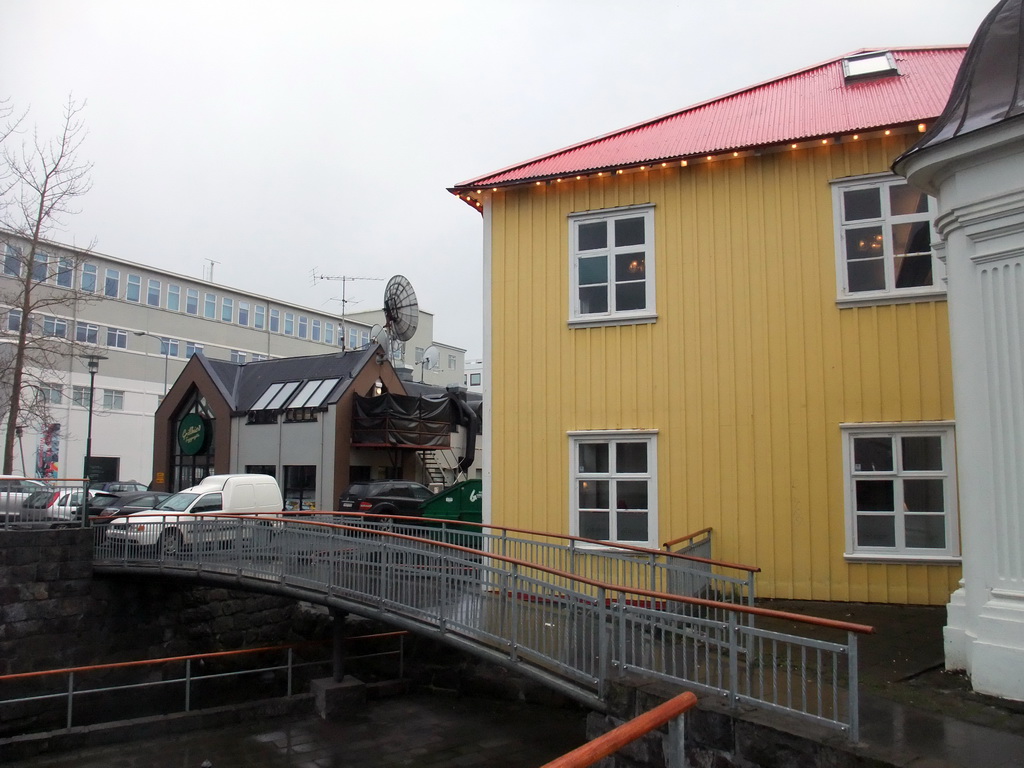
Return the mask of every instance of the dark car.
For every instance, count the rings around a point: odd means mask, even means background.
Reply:
[[[90,484],[90,490],[103,491],[111,493],[126,493],[146,491],[148,487],[144,484],[134,480],[130,481],[107,481]]]
[[[24,502],[20,511],[20,518],[22,522],[69,521],[81,520],[82,513],[83,491],[79,489],[70,491],[63,489],[48,489],[31,494]],[[88,515],[97,515],[105,505],[117,499],[116,495],[90,489],[88,500]]]
[[[95,512],[94,525],[103,525],[116,517],[128,515],[143,511],[149,511],[171,495],[171,493],[151,491],[137,491],[118,494],[104,507]]]
[[[353,483],[340,495],[338,507],[340,511],[370,513],[388,517],[397,515],[416,516],[420,515],[420,506],[434,495],[427,487],[419,483],[402,480],[386,480],[382,481],[358,481]]]

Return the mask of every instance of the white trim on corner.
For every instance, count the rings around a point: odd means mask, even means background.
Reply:
[[[492,493],[492,479],[493,431],[492,405],[493,401],[492,388],[493,377],[492,366],[493,293],[492,272],[493,201],[491,194],[485,194],[483,199],[482,256],[482,281],[483,285],[482,330],[482,367],[483,379],[482,420],[488,427],[483,430],[482,439],[483,482],[482,523],[491,524],[493,520]]]

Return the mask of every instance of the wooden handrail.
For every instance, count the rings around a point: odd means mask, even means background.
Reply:
[[[653,554],[708,564],[718,567],[757,573],[762,572],[760,567],[717,560],[623,543],[615,543],[571,535],[525,529],[466,521],[449,520],[400,515],[400,520],[412,522],[447,523],[501,531],[547,537],[567,541],[573,541],[605,548],[609,548],[648,555]],[[300,514],[331,515],[377,519],[386,516],[379,513],[344,512],[332,511],[305,511]]]
[[[248,655],[257,653],[325,645],[328,641],[310,641],[307,642],[228,651],[213,652],[140,660],[54,669],[4,675],[0,675],[0,682],[62,674],[134,667],[189,660]],[[345,637],[344,640],[355,640],[376,639],[409,634],[408,630],[397,631],[357,636]]]
[[[710,534],[713,529],[709,526],[697,531],[677,538],[663,543],[662,547],[667,549],[668,548],[676,545],[684,541],[691,540],[703,534]]]
[[[636,740],[689,710],[697,704],[697,697],[691,692],[685,692],[650,710],[581,746],[542,766],[542,768],[585,768],[614,753]]]
[[[487,559],[504,562],[554,575],[567,580],[612,592],[635,595],[661,601],[678,602],[768,618],[772,618],[862,634],[873,634],[876,630],[870,626],[744,605],[739,603],[730,603],[623,586],[593,579],[528,561],[495,553],[486,552]],[[481,554],[480,550],[455,544],[390,531],[378,530],[374,534],[416,543],[436,546],[477,556]],[[349,531],[365,535],[367,529],[357,526],[309,520],[303,524]],[[284,519],[262,516],[225,515],[230,517],[271,521]],[[195,519],[195,515],[183,515]],[[379,513],[370,517],[380,517]]]

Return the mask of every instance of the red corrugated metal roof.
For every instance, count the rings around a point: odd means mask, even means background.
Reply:
[[[509,184],[702,155],[736,151],[929,120],[941,114],[966,49],[965,45],[914,49],[889,49],[895,58],[900,75],[845,84],[842,61],[853,53],[710,100],[661,117],[601,136],[456,185],[452,190]]]

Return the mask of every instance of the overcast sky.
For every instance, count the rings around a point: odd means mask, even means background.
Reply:
[[[435,314],[435,340],[466,348],[468,360],[482,355],[481,216],[445,190],[458,182],[543,153],[861,48],[967,43],[996,0],[861,0],[857,3],[799,0],[572,0],[353,2],[318,0],[173,0],[0,0],[0,90],[45,134],[56,132],[67,95],[85,101],[89,134],[82,155],[94,163],[93,188],[55,239],[199,278],[207,276],[212,258],[214,282],[340,314],[341,282],[312,279],[312,274],[386,278],[400,272],[411,280],[423,309]],[[384,282],[348,282],[350,312],[380,308]]]

